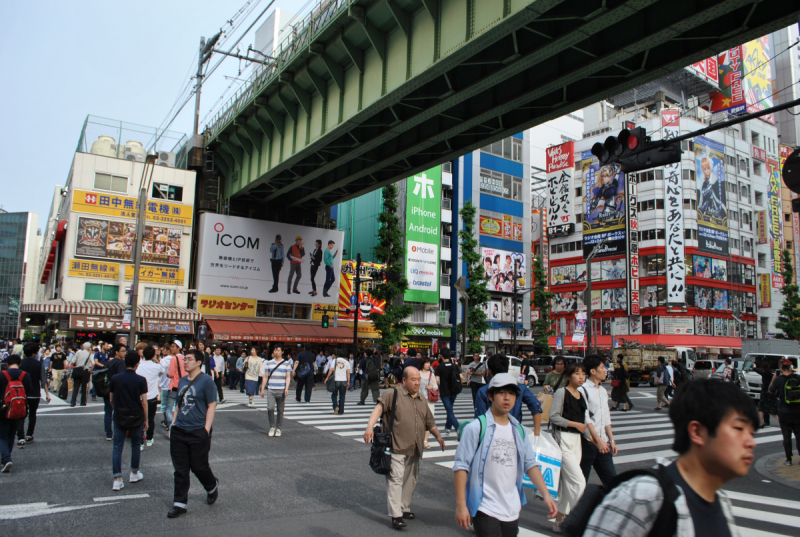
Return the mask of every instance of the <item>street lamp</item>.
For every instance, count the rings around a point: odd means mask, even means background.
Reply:
[[[596,255],[609,240],[609,238],[607,237],[595,246],[589,255],[586,260],[587,264],[587,284],[584,293],[584,301],[587,308],[587,337],[589,338],[587,347],[589,354],[593,354],[592,343],[592,315],[591,292],[592,275],[591,262]]]
[[[147,155],[143,168],[138,202],[135,241],[133,250],[134,262],[134,269],[130,294],[130,301],[131,311],[130,320],[129,345],[134,347],[138,319],[137,315],[138,303],[138,292],[139,276],[142,254],[142,245],[145,228],[145,218],[147,198],[147,193],[151,183],[157,155],[154,151],[149,151]],[[149,177],[147,177],[148,167],[149,169]]]

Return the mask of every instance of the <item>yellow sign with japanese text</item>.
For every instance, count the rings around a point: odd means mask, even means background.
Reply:
[[[135,219],[137,216],[138,200],[132,197],[111,193],[76,190],[73,193],[72,210],[97,215],[104,215]],[[179,204],[165,200],[147,200],[146,221],[185,226],[192,226],[193,209],[191,205]]]
[[[216,296],[198,295],[198,311],[203,314],[248,317],[256,317],[256,311],[257,299],[243,298],[235,298]]]
[[[118,263],[112,263],[100,261],[90,261],[74,259],[70,259],[68,267],[68,276],[86,278],[108,280],[118,280],[119,276],[120,266]]]
[[[175,268],[160,267],[144,266],[140,266],[139,281],[141,282],[172,285],[183,285],[184,281],[184,270]],[[133,281],[134,265],[125,265],[125,281]]]

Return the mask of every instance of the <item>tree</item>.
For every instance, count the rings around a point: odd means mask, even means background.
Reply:
[[[547,276],[543,267],[543,263],[541,255],[537,255],[534,264],[534,292],[533,304],[539,311],[539,319],[532,323],[532,330],[535,336],[535,345],[541,354],[550,354],[552,353],[549,343],[549,337],[553,336],[554,332],[551,327],[550,315],[551,299],[555,295],[547,290]]]
[[[481,337],[490,327],[482,306],[489,302],[490,296],[487,286],[488,282],[479,248],[478,241],[475,237],[476,215],[476,208],[472,205],[471,201],[467,201],[459,212],[463,223],[463,229],[458,232],[461,248],[462,259],[466,266],[466,275],[468,280],[467,293],[469,301],[467,335],[468,339],[466,353],[481,352]],[[457,327],[457,332],[463,336],[464,330],[462,322]],[[459,301],[463,304],[464,300],[460,297]]]
[[[786,339],[796,340],[800,339],[800,296],[798,296],[798,286],[794,275],[794,271],[791,264],[791,255],[788,249],[783,249],[783,268],[782,273],[784,280],[784,285],[780,292],[785,296],[783,305],[779,312],[779,319],[776,323],[776,328],[783,331]]]
[[[390,353],[393,345],[400,342],[410,325],[402,320],[412,316],[413,306],[402,304],[402,298],[409,285],[404,275],[405,250],[404,245],[404,232],[400,225],[400,220],[397,214],[399,205],[397,188],[393,183],[383,188],[382,194],[384,209],[379,217],[380,227],[378,231],[379,243],[375,250],[377,260],[386,265],[386,279],[373,287],[372,294],[376,299],[384,300],[386,304],[383,314],[371,313],[370,317],[376,330],[381,334],[380,346],[383,352]]]

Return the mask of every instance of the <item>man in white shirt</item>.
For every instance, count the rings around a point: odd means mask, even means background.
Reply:
[[[580,389],[581,393],[586,397],[589,420],[587,424],[587,431],[591,436],[591,440],[587,439],[586,435],[582,435],[582,456],[580,466],[586,480],[588,482],[590,472],[593,466],[604,487],[608,488],[616,475],[616,471],[613,460],[618,451],[613,436],[608,400],[608,392],[601,386],[601,382],[606,379],[607,372],[602,359],[596,355],[588,355],[583,362],[587,375],[587,380]]]
[[[140,361],[135,373],[147,380],[147,401],[148,415],[146,435],[146,443],[147,447],[151,447],[154,442],[154,418],[158,407],[158,403],[161,397],[160,388],[160,378],[164,376],[164,370],[157,357],[155,357],[155,348],[149,344],[142,352],[144,360]]]
[[[334,390],[331,395],[334,414],[344,414],[345,394],[350,381],[351,370],[349,361],[343,358],[338,358],[335,351],[333,352],[330,361],[326,367],[326,371],[325,383],[327,384],[329,377],[334,373]]]
[[[167,354],[160,359],[160,364],[162,367],[164,372],[159,381],[159,387],[161,391],[161,412],[163,413],[164,419],[162,422],[162,426],[167,430],[169,430],[169,424],[171,423],[172,413],[170,408],[168,413],[170,386],[171,380],[167,374],[169,370],[170,363],[173,358],[172,354]]]

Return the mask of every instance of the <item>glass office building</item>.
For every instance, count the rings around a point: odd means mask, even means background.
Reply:
[[[0,338],[6,339],[18,337],[20,324],[19,309],[23,299],[24,282],[27,242],[31,226],[36,224],[31,221],[33,214],[25,212],[14,213],[0,212]]]

